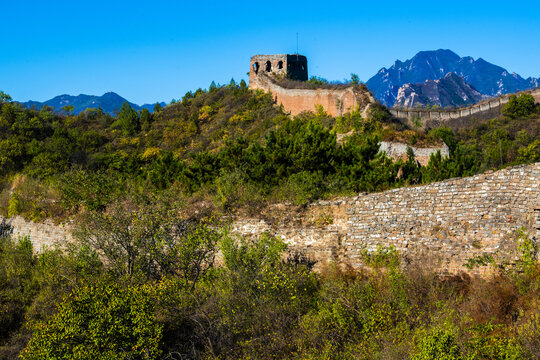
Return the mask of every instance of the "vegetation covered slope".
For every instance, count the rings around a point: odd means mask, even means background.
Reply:
[[[502,264],[489,264],[488,258],[472,259],[468,266],[492,266],[496,277],[487,281],[465,277],[439,278],[428,269],[404,272],[399,265],[399,255],[391,247],[363,257],[373,272],[354,272],[330,268],[320,274],[312,273],[310,260],[287,252],[282,241],[266,236],[251,240],[234,238],[225,225],[208,218],[217,211],[253,210],[269,201],[292,201],[301,204],[323,197],[432,181],[540,159],[538,106],[527,97],[515,98],[505,109],[505,117],[459,129],[412,129],[392,121],[383,107],[374,107],[368,120],[355,113],[333,119],[321,110],[291,118],[273,104],[271,96],[233,84],[188,93],[181,101],[151,113],[134,111],[127,103],[116,119],[96,109],[74,116],[57,116],[46,108],[37,111],[21,109],[4,95],[0,110],[0,172],[2,187],[0,202],[4,214],[34,219],[75,217],[77,241],[61,249],[47,249],[36,256],[28,239],[12,239],[8,223],[0,222],[0,358],[47,359],[288,359],[437,359],[444,353],[447,359],[539,359],[539,271],[535,260],[536,248],[525,233],[517,234],[522,259],[514,269]],[[445,140],[451,150],[450,159],[434,155],[427,167],[419,167],[411,155],[407,161],[394,161],[377,152],[379,139],[408,141],[411,145]],[[338,143],[336,133],[349,134]],[[219,249],[221,266],[214,266]]]
[[[227,210],[274,201],[291,201],[301,204],[323,197],[367,191],[378,191],[408,184],[416,184],[467,175],[508,165],[538,161],[540,157],[538,106],[526,94],[511,101],[505,109],[506,116],[460,129],[439,128],[430,130],[414,129],[392,121],[383,107],[374,107],[368,119],[363,119],[357,111],[338,118],[329,117],[321,108],[315,113],[304,113],[292,118],[274,105],[271,95],[248,90],[243,82],[238,86],[233,81],[230,85],[187,93],[182,100],[163,108],[158,105],[154,114],[144,110],[136,112],[126,102],[116,119],[94,108],[75,116],[58,116],[45,107],[39,111],[27,110],[7,101],[0,104],[0,212],[10,216],[18,214],[37,220],[47,217],[60,218],[78,213],[82,209],[103,209],[128,184],[155,194],[168,190],[185,199],[205,199],[215,207]],[[411,155],[407,161],[393,161],[377,151],[380,139],[405,141],[413,145],[445,141],[451,149],[450,159],[434,155],[427,167],[420,167]],[[336,133],[348,133],[344,140],[338,143]]]
[[[110,229],[112,217],[100,218],[107,224],[102,228],[85,227],[97,238],[108,235],[109,246],[127,244],[126,230],[135,238],[139,256],[118,258],[116,252],[106,251],[103,262],[85,241],[68,251],[48,250],[36,256],[28,239],[16,241],[5,236],[0,237],[0,358],[45,359],[410,359],[538,359],[540,355],[540,291],[540,271],[534,257],[536,249],[525,233],[518,236],[521,252],[519,265],[512,269],[500,264],[471,262],[470,266],[491,266],[496,275],[490,279],[472,279],[464,275],[440,278],[426,269],[401,269],[398,254],[391,248],[364,255],[363,260],[373,269],[369,272],[341,270],[331,267],[318,274],[312,272],[309,263],[294,255],[283,261],[284,243],[274,238],[264,236],[254,241],[234,238],[213,223],[186,224],[173,242],[154,225],[168,226],[170,218],[146,208],[144,221],[130,222],[125,210]],[[218,245],[223,259],[220,266],[212,265]],[[156,241],[168,245],[166,252],[149,245]],[[150,266],[158,262],[162,267]]]

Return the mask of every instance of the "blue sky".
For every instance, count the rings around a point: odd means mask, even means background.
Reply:
[[[316,75],[332,80],[343,80],[355,72],[365,82],[382,67],[389,67],[397,59],[406,60],[419,51],[447,48],[462,56],[479,57],[526,77],[540,77],[540,1],[523,0],[519,2],[475,1],[282,1],[147,1],[2,1],[2,14],[0,23],[3,33],[0,55],[0,88],[19,101],[35,100],[44,101],[60,94],[102,94],[111,90],[138,104],[181,98],[186,91],[208,86],[213,79],[218,83],[228,83],[231,78],[246,80],[251,54],[296,53],[296,33],[299,32],[299,52],[307,56],[310,75]]]

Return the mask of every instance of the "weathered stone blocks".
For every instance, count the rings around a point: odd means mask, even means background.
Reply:
[[[517,230],[523,227],[533,236],[540,234],[540,163],[512,168],[461,179],[452,179],[423,186],[396,189],[380,193],[364,195],[353,198],[343,199],[336,205],[326,202],[313,204],[301,212],[293,206],[279,209],[270,208],[265,211],[265,230],[286,240],[294,250],[300,250],[321,263],[332,261],[357,267],[362,266],[361,255],[363,251],[374,251],[380,246],[393,246],[406,258],[407,262],[445,272],[469,271],[463,265],[471,258],[487,253],[497,258],[512,261],[516,248],[515,235]],[[314,228],[304,224],[302,228],[297,227],[295,218],[313,217],[318,211],[333,215],[333,225]],[[234,224],[250,221],[257,223],[260,219],[243,219]],[[240,225],[234,225],[237,232],[245,234]]]

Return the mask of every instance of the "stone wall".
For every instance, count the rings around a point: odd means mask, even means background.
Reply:
[[[396,160],[399,158],[406,160],[407,158],[407,148],[410,147],[413,151],[416,159],[422,166],[426,166],[429,162],[431,154],[433,154],[440,150],[442,157],[449,157],[449,147],[445,144],[439,147],[417,147],[411,146],[407,144],[398,142],[393,142],[383,141],[378,145],[380,145],[379,152],[386,152],[388,156]]]
[[[509,94],[496,98],[487,100],[483,102],[470,106],[453,110],[433,110],[411,109],[390,109],[390,113],[396,118],[411,121],[416,119],[420,119],[422,123],[427,125],[436,126],[455,121],[471,118],[476,118],[487,119],[499,115],[503,105],[509,101],[510,96],[515,94]],[[540,88],[529,90],[522,92],[531,94],[537,102],[540,102]]]
[[[67,242],[73,241],[73,238],[71,234],[71,224],[56,225],[52,221],[48,220],[42,223],[35,223],[31,221],[27,221],[23,218],[19,216],[9,219],[5,219],[0,215],[0,222],[4,220],[13,227],[12,236],[15,238],[24,237],[28,236],[33,245],[35,251],[39,253],[48,248],[53,248],[56,246],[62,247]]]
[[[273,206],[263,211],[258,218],[238,219],[233,225],[234,230],[245,235],[254,235],[267,231],[284,239],[293,251],[299,252],[318,262],[318,266],[330,261],[357,268],[363,266],[361,253],[376,251],[379,246],[387,247],[393,245],[403,256],[406,263],[450,273],[469,270],[462,265],[474,257],[489,254],[497,259],[512,261],[516,254],[515,232],[523,226],[533,236],[540,237],[540,162],[532,165],[516,167],[466,178],[449,180],[422,186],[404,188],[332,201],[321,201],[303,209],[290,205]],[[474,270],[480,273],[489,269],[484,267]]]
[[[531,165],[515,167],[465,178],[452,179],[423,186],[396,189],[380,193],[366,194],[351,198],[344,198],[333,201],[320,201],[304,208],[285,204],[271,206],[261,211],[257,217],[239,218],[232,222],[232,230],[244,235],[253,236],[268,232],[283,239],[294,252],[302,253],[317,263],[319,268],[329,261],[358,268],[363,266],[362,253],[376,251],[379,246],[387,247],[392,245],[402,254],[406,264],[432,268],[437,271],[453,273],[469,270],[462,265],[469,259],[486,253],[496,258],[512,261],[516,254],[515,232],[523,227],[538,240],[540,236],[540,162]],[[29,236],[37,251],[72,240],[70,233],[70,225],[58,226],[50,222],[38,224],[17,217],[10,220],[16,236]],[[488,268],[480,268],[474,271],[483,272]]]
[[[361,110],[365,110],[369,104],[375,103],[375,100],[368,90],[358,89],[352,86],[341,88],[332,89],[328,88],[310,89],[289,89],[281,87],[268,76],[261,74],[252,80],[250,77],[250,89],[260,89],[266,92],[271,92],[277,105],[283,105],[284,109],[294,115],[296,115],[304,111],[316,111],[316,106],[321,105],[330,116],[339,116],[359,107]]]
[[[281,77],[285,77],[301,81],[308,81],[307,57],[301,55],[281,54],[279,55],[256,55],[251,58],[249,75],[250,87],[253,87],[253,83],[257,81],[260,75],[264,74]]]

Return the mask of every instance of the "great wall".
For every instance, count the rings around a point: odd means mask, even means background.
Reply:
[[[259,89],[271,93],[276,104],[281,105],[292,115],[296,115],[304,111],[315,111],[317,105],[321,105],[330,116],[339,116],[358,108],[365,112],[370,104],[376,103],[368,89],[357,86],[344,86],[336,88],[318,88],[314,89],[304,88],[283,88],[276,79],[281,79],[285,78],[302,81],[308,80],[307,67],[307,60],[303,55],[256,55],[251,58],[249,80],[249,89]]]
[[[366,87],[343,84],[337,87],[303,88],[287,88],[281,85],[280,80],[287,79],[301,81],[308,81],[308,70],[307,57],[300,55],[284,54],[280,55],[255,55],[250,59],[249,88],[253,90],[261,90],[271,93],[276,104],[281,106],[293,116],[305,111],[314,111],[321,105],[330,116],[340,116],[353,110],[360,110],[363,117],[367,117],[370,106],[377,102]],[[458,109],[402,109],[392,108],[388,109],[391,115],[400,121],[415,124],[420,121],[421,126],[428,127],[446,126],[459,127],[461,123],[469,119],[486,120],[500,115],[502,106],[507,103],[512,94],[508,94],[466,107]],[[426,165],[429,161],[430,155],[438,151],[444,156],[449,156],[449,151],[446,145],[437,147],[415,148],[403,143],[389,142],[382,141],[379,148],[395,160],[399,158],[406,158],[408,146],[412,148],[416,159],[421,165]],[[521,92],[531,94],[537,102],[540,102],[540,88]]]
[[[336,89],[328,88],[307,89],[301,88],[283,88],[276,79],[285,77],[303,81],[308,80],[307,59],[300,55],[285,55],[256,55],[251,58],[249,78],[249,88],[254,89],[260,89],[273,94],[276,103],[295,116],[304,111],[315,111],[317,105],[321,105],[330,116],[338,116],[357,108],[365,114],[371,104],[377,102],[366,88],[352,86],[344,86]],[[420,120],[423,125],[436,126],[475,117],[484,119],[499,115],[503,105],[509,102],[510,94],[458,109],[402,109],[392,108],[388,110],[397,119],[412,121]],[[531,95],[540,103],[540,87],[532,90],[522,91]]]
[[[523,228],[535,242],[540,240],[540,162],[464,178],[457,178],[422,186],[409,187],[329,201],[319,201],[304,208],[287,204],[271,205],[254,217],[235,218],[230,224],[232,231],[245,236],[255,236],[266,233],[282,238],[293,252],[302,254],[316,263],[319,268],[328,262],[356,268],[364,266],[362,258],[365,253],[393,246],[409,266],[428,267],[443,273],[471,272],[464,264],[478,256],[491,256],[500,262],[513,262],[517,255],[516,233]],[[375,101],[369,92],[360,92],[352,86],[339,89],[286,89],[275,83],[267,73],[283,74],[301,80],[307,80],[307,59],[296,54],[252,57],[250,69],[250,88],[270,91],[275,97],[275,101],[293,114],[314,109],[315,105],[322,105],[329,114],[336,116],[362,105],[364,111]],[[5,219],[0,216],[0,222],[5,221],[11,225],[13,237],[28,236],[37,252],[73,241],[73,224],[56,225],[50,221],[35,223],[19,217]],[[420,119],[423,123],[452,121],[482,114],[491,116],[500,114],[501,106],[508,102],[508,95],[466,108],[454,110],[389,110],[396,118],[411,120]],[[407,145],[381,142],[381,149],[395,158],[407,151]],[[448,146],[438,148],[412,149],[425,164],[434,151],[440,150],[443,156],[448,156]],[[540,102],[540,89],[526,91]],[[487,266],[473,270],[478,273],[488,272]]]
[[[409,266],[429,267],[439,272],[450,273],[471,271],[463,265],[476,256],[489,255],[500,261],[515,261],[517,247],[516,232],[523,228],[537,242],[540,238],[540,162],[469,177],[452,179],[427,185],[394,189],[380,193],[362,194],[355,197],[316,202],[304,208],[287,204],[272,205],[262,211],[259,216],[248,218],[236,218],[231,224],[232,231],[247,236],[255,236],[266,232],[283,239],[292,251],[303,254],[314,261],[318,267],[331,262],[355,268],[363,266],[362,253],[375,251],[380,247],[394,246]],[[71,231],[73,225],[56,226],[51,222],[37,224],[18,217],[9,220],[15,236],[28,236],[37,251],[72,240]],[[487,271],[487,268],[477,268],[475,272]]]
[[[409,109],[399,109],[393,108],[389,109],[391,114],[398,119],[402,119],[411,121],[418,119],[424,124],[428,124],[434,126],[441,125],[450,121],[456,121],[475,117],[483,119],[490,118],[500,115],[502,106],[509,101],[510,96],[522,93],[527,93],[533,96],[536,102],[540,102],[540,88],[528,90],[515,94],[509,94],[487,100],[477,104],[462,108],[447,110]]]

